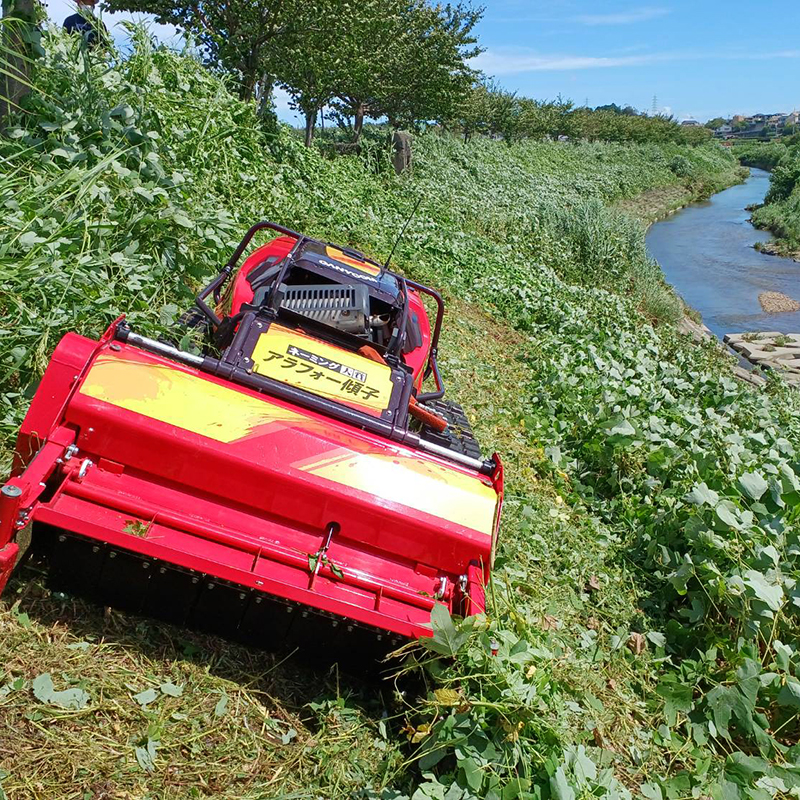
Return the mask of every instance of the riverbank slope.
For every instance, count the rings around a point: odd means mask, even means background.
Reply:
[[[13,168],[0,174],[0,196],[7,212],[0,220],[3,331],[2,426],[6,451],[49,353],[63,330],[75,329],[95,336],[123,309],[138,328],[155,333],[190,301],[191,288],[227,259],[232,243],[252,221],[264,217],[380,255],[387,253],[418,198],[423,198],[393,261],[406,274],[443,290],[449,305],[440,358],[449,395],[463,404],[486,451],[502,452],[507,470],[507,502],[488,616],[458,626],[463,640],[451,659],[417,648],[404,664],[423,681],[374,686],[203,636],[50,594],[33,570],[16,577],[0,604],[0,786],[12,798],[205,797],[518,798],[699,796],[794,777],[782,744],[797,733],[781,689],[795,680],[793,589],[775,573],[792,575],[799,480],[793,466],[800,416],[796,398],[776,382],[767,394],[739,386],[716,348],[694,346],[670,324],[679,312],[644,244],[644,227],[615,206],[649,191],[684,186],[689,172],[705,184],[730,174],[736,163],[719,146],[469,142],[429,134],[416,140],[414,173],[395,177],[386,146],[376,142],[362,157],[329,158],[289,136],[265,137],[254,112],[188,56],[146,49],[143,39],[131,58],[113,67],[89,63],[92,81],[76,81],[84,66],[60,51],[49,54],[42,76],[47,99],[0,143],[0,154]],[[58,689],[80,689],[80,708],[66,709],[45,686],[47,674]]]
[[[793,258],[800,261],[800,140],[796,137],[765,143],[738,144],[733,151],[745,166],[755,166],[772,171],[771,187],[763,204],[753,210],[752,219],[753,224],[774,234],[777,238],[773,241],[762,244],[759,248],[762,252]]]

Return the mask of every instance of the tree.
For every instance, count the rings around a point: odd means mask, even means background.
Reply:
[[[639,114],[638,110],[629,105],[622,107],[615,103],[602,105],[595,108],[595,111],[600,112],[606,112],[628,116],[638,116]]]
[[[391,60],[399,29],[402,4],[391,0],[364,0],[357,5],[357,13],[350,15],[341,32],[341,43],[346,52],[346,57],[336,81],[335,98],[332,103],[340,123],[352,120],[351,128],[354,142],[358,143],[362,134],[365,118],[369,116],[375,118],[381,115],[379,97],[386,78],[385,65]]]
[[[475,133],[485,133],[490,132],[495,114],[502,91],[494,82],[482,76],[480,80],[476,81],[465,95],[455,110],[454,118],[449,122],[463,133],[465,144]]]
[[[431,6],[423,0],[407,0],[395,19],[386,60],[376,66],[376,99],[374,113],[386,116],[392,127],[415,127],[425,121],[440,121],[451,118],[455,109],[469,90],[478,73],[466,63],[482,51],[472,31],[484,12],[482,8],[473,8],[463,3]]]
[[[711,119],[705,123],[705,127],[711,130],[715,130],[721,126],[727,123],[726,119],[719,117]]]
[[[308,4],[300,13],[298,29],[302,34],[288,36],[277,42],[274,54],[277,81],[290,93],[292,106],[303,114],[305,119],[305,144],[309,147],[312,141],[319,113],[334,95],[337,85],[347,69],[349,31],[360,12],[357,0],[318,0],[313,4]]]
[[[203,0],[104,0],[103,7],[110,12],[121,10],[154,14],[159,23],[174,25],[195,38],[201,46],[207,66],[223,69],[237,76],[240,97],[250,100],[260,82],[262,92],[270,93],[271,81],[264,76],[271,76],[275,67],[275,43],[280,37],[297,36],[298,11],[302,8],[307,11],[312,4],[296,0],[223,0],[219,2]]]
[[[19,107],[24,97],[30,93],[31,68],[34,58],[41,53],[40,34],[35,24],[39,5],[35,0],[2,0],[2,25],[0,25],[0,120]]]
[[[276,74],[306,118],[306,142],[311,142],[317,115],[323,106],[332,101],[340,119],[352,119],[353,141],[359,141],[366,117],[387,117],[391,127],[415,126],[426,121],[451,119],[455,108],[468,91],[476,72],[468,67],[467,60],[480,51],[471,32],[483,12],[461,4],[432,6],[423,0],[319,0],[314,4],[312,14],[297,27],[303,34],[282,40],[276,60]]]

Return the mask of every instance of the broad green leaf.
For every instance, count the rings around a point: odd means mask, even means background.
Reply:
[[[173,216],[173,220],[179,225],[186,228],[193,228],[194,224],[184,212],[176,211]]]
[[[777,639],[773,641],[773,649],[775,653],[775,657],[776,663],[779,669],[788,672],[790,667],[791,660],[794,654],[794,649],[789,645],[784,644]]]
[[[555,773],[550,779],[550,789],[555,800],[575,800],[576,796],[574,791],[568,782],[563,767],[560,766]]]
[[[76,687],[56,692],[50,673],[44,673],[39,675],[33,680],[32,687],[34,695],[41,702],[66,709],[79,710],[87,706],[91,696],[84,690]]]
[[[159,313],[159,323],[166,326],[172,325],[179,310],[176,304],[171,303],[163,305]]]
[[[792,677],[787,677],[785,685],[781,689],[776,700],[780,705],[796,708],[800,708],[800,681]]]
[[[419,757],[419,768],[424,771],[432,768],[442,760],[446,756],[451,753],[450,747],[445,743],[438,742],[432,737],[425,739],[424,750],[424,754]]]
[[[469,757],[460,761],[459,765],[464,774],[464,778],[469,788],[474,792],[479,792],[483,781],[483,772],[477,762],[473,759]]]
[[[705,482],[696,485],[686,496],[685,500],[690,503],[697,505],[706,505],[714,506],[718,503],[719,497],[718,493],[713,490],[709,489]]]
[[[171,683],[167,682],[160,685],[160,691],[164,694],[174,697],[180,697],[183,693],[183,686],[181,685],[177,686]]]
[[[597,776],[597,769],[595,764],[587,754],[584,745],[579,745],[570,755],[569,761],[573,773],[580,783],[596,780]]]
[[[225,715],[227,711],[228,701],[228,695],[223,693],[216,705],[214,711],[214,715],[217,717],[221,717]]]
[[[653,783],[644,783],[639,788],[642,795],[647,800],[663,800],[663,794],[660,786]]]
[[[734,530],[738,530],[741,526],[738,518],[736,509],[732,502],[728,500],[723,500],[716,506],[715,511],[717,518],[728,528]]]
[[[665,707],[664,711],[668,724],[672,727],[676,726],[678,713],[687,714],[692,710],[693,704],[693,689],[690,685],[670,680],[662,680],[656,688],[656,693],[665,699]]]
[[[742,724],[745,730],[751,728],[753,724],[752,719],[753,707],[748,705],[738,688],[719,685],[711,690],[706,696],[707,703],[712,712],[714,723],[719,734],[728,739],[732,738],[729,727],[733,716]]]
[[[427,648],[442,655],[450,657],[454,656],[467,640],[468,632],[457,630],[447,607],[440,603],[435,603],[431,613],[431,623],[434,636],[421,639],[422,644]]]
[[[747,496],[756,501],[761,499],[768,488],[768,482],[758,473],[750,472],[742,475],[739,479],[739,485]]]
[[[20,244],[29,248],[34,246],[34,245],[45,241],[45,239],[32,231],[27,231],[20,236],[18,240]]]
[[[156,700],[159,696],[159,691],[154,688],[149,688],[133,696],[133,699],[143,707]]]
[[[297,731],[293,728],[289,728],[286,732],[282,734],[281,738],[282,744],[286,745],[290,743],[297,735]]]
[[[514,778],[503,787],[502,796],[502,800],[517,800],[523,796],[527,799],[533,797],[529,792],[531,785],[530,779],[520,778]]]
[[[765,603],[773,611],[779,611],[783,603],[784,595],[782,585],[768,582],[764,574],[755,570],[749,570],[744,573],[743,579],[745,584],[750,587],[757,598]]]
[[[159,742],[148,736],[146,743],[135,748],[135,757],[141,769],[149,773],[153,773],[155,769],[155,760]]]
[[[603,423],[602,424],[607,433],[611,437],[632,437],[636,435],[636,430],[630,421],[620,415],[618,415]]]

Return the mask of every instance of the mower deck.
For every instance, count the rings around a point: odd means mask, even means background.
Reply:
[[[20,505],[26,507],[36,493],[34,521],[57,534],[56,583],[80,581],[84,593],[111,596],[113,604],[182,620],[209,618],[209,593],[227,598],[239,610],[228,618],[231,632],[245,624],[267,596],[281,598],[280,624],[272,619],[276,638],[285,638],[288,619],[298,605],[404,639],[424,635],[436,599],[462,614],[482,607],[483,567],[490,559],[498,495],[491,479],[427,454],[371,436],[367,433],[214,377],[125,343],[107,341],[99,345],[71,335],[58,348],[53,362],[75,363],[92,347],[93,351],[46,446],[39,451],[26,473],[7,484],[21,487]],[[26,428],[53,411],[35,401]],[[47,492],[25,480],[29,475],[46,477]],[[188,591],[180,602],[172,588],[180,584]]]

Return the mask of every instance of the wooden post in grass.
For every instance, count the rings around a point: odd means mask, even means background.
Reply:
[[[412,166],[412,136],[408,133],[399,131],[395,131],[392,138],[393,152],[392,160],[395,171],[398,175]]]
[[[19,108],[20,101],[30,92],[31,64],[34,53],[32,45],[35,34],[35,18],[36,0],[2,0],[3,19],[0,28],[0,120],[4,119],[10,112]]]

